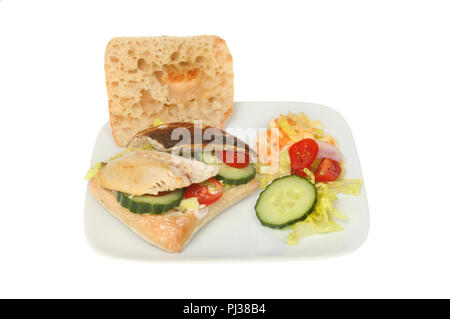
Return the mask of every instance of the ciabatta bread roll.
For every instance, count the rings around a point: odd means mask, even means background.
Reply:
[[[155,119],[159,118],[166,123],[175,122],[188,122],[192,120],[202,120],[204,124],[222,128],[233,110],[233,67],[231,55],[224,40],[216,36],[195,36],[193,37],[123,37],[111,39],[107,47],[105,57],[105,69],[111,129],[117,145],[124,147],[136,133],[152,126]]]
[[[246,197],[256,190],[259,184],[255,177],[255,170],[251,163],[241,170],[229,167],[224,163],[205,161],[204,149],[198,149],[187,158],[170,153],[171,149],[154,150],[150,139],[155,138],[165,145],[165,140],[172,134],[171,130],[144,131],[137,135],[142,137],[135,140],[135,144],[106,162],[102,162],[98,170],[91,178],[90,191],[107,210],[147,241],[170,252],[180,252],[194,234],[199,229],[215,216],[230,206]],[[250,148],[244,142],[241,150],[249,154]],[[189,199],[194,199],[194,206],[186,206]],[[177,127],[184,128],[191,126],[180,123]],[[210,200],[215,194],[220,194],[215,200]],[[231,146],[223,142],[222,148]],[[212,177],[219,178],[221,182]]]
[[[96,178],[91,180],[89,187],[91,192],[97,199],[108,211],[142,238],[148,242],[156,246],[169,252],[176,253],[180,253],[196,232],[209,221],[227,208],[240,201],[251,194],[258,188],[259,182],[255,179],[246,184],[235,187],[226,191],[218,201],[202,209],[184,212],[173,210],[158,215],[148,214],[136,214],[121,206],[117,200],[114,192],[103,187],[99,184]]]

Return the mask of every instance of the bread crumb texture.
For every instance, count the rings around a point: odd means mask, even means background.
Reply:
[[[224,40],[216,36],[197,36],[193,37],[124,37],[111,39],[107,47],[105,57],[105,69],[111,128],[116,143],[124,148],[130,139],[138,132],[152,126],[155,119],[159,118],[165,122],[172,122],[202,120],[205,124],[222,128],[232,112],[234,87],[233,82],[233,68],[232,57]]]

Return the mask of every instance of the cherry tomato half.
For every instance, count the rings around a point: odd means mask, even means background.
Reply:
[[[214,178],[209,178],[206,184],[200,184],[196,183],[191,185],[185,189],[184,197],[185,199],[195,197],[197,197],[199,204],[210,205],[220,199],[223,193],[223,185],[219,181]],[[208,188],[208,183],[216,188],[216,192],[210,192]]]
[[[310,168],[312,164],[316,158],[319,150],[318,144],[312,139],[304,139],[292,145],[289,149],[289,154],[291,162],[291,173],[296,174],[303,177],[305,176],[303,170],[305,168]]]
[[[341,167],[338,161],[326,158],[323,158],[319,164],[316,170],[315,177],[316,182],[330,182],[335,180],[340,176],[341,172]]]
[[[232,150],[227,150],[223,151],[216,151],[216,156],[223,162],[227,165],[231,167],[238,168],[242,168],[246,167],[249,163],[249,154],[245,152],[240,152]]]

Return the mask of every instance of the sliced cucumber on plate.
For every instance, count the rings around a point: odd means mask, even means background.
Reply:
[[[251,181],[255,177],[256,171],[253,164],[249,164],[243,168],[234,168],[225,164],[218,164],[220,168],[218,174],[217,178],[221,180],[225,183],[231,185],[238,185],[245,184]]]
[[[224,183],[230,185],[240,185],[245,184],[251,181],[256,175],[256,171],[253,164],[249,164],[243,168],[235,168],[225,164],[210,151],[206,151],[201,154],[200,160],[207,164],[219,166],[220,169],[216,178],[220,180]]]
[[[121,206],[125,207],[132,212],[138,214],[159,214],[169,210],[179,205],[183,198],[184,193],[184,189],[178,189],[164,195],[156,196],[152,195],[132,196],[121,192],[117,192],[117,199]]]
[[[222,163],[213,153],[213,151],[202,151],[204,152],[199,152],[197,155],[199,160],[207,164],[218,164]]]
[[[317,194],[315,186],[306,179],[296,175],[290,175],[273,180],[260,195],[255,206],[256,214],[261,223],[266,226],[280,229],[305,219],[308,215],[312,213],[317,201]]]

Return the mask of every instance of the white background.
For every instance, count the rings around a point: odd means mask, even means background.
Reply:
[[[2,197],[0,208],[0,297],[119,297],[176,298],[235,297],[239,298],[364,297],[449,297],[450,241],[449,124],[450,92],[450,9],[448,1],[156,1],[5,1],[0,1],[0,131],[2,145],[0,185]],[[86,182],[81,179],[88,167],[96,135],[108,118],[103,69],[103,57],[106,44],[111,37],[123,35],[191,35],[216,33],[226,40],[234,58],[236,100],[286,100],[315,102],[335,108],[345,117],[353,131],[359,151],[371,213],[371,227],[368,239],[359,250],[343,257],[305,262],[216,264],[150,264],[104,258],[91,251],[84,237],[83,213]]]

